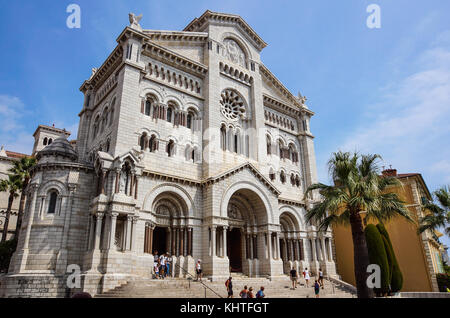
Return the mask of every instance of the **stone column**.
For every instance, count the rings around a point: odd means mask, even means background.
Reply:
[[[31,232],[31,227],[34,219],[35,209],[37,197],[37,192],[39,185],[37,184],[30,184],[29,186],[32,194],[32,198],[27,217],[28,218],[26,231],[25,236],[23,249],[26,250],[28,249],[30,236]]]
[[[134,191],[135,189],[134,197],[137,201],[138,197],[138,188],[139,176],[135,175],[135,187]]]
[[[267,239],[267,257],[270,261],[272,258],[272,233],[271,231],[267,231],[266,235]]]
[[[102,168],[101,173],[101,188],[100,192],[101,194],[105,194],[105,188],[106,174],[106,170],[105,172]]]
[[[132,219],[132,237],[130,250],[134,252],[138,252],[136,250],[137,246],[136,242],[137,238],[137,229],[136,231],[137,226],[137,222],[139,218],[140,217],[134,216]]]
[[[115,193],[119,193],[119,184],[120,174],[120,170],[118,169],[116,170],[115,185]]]
[[[184,228],[181,228],[180,231],[180,243],[179,254],[180,256],[184,256]]]
[[[325,246],[325,238],[321,238],[320,240],[322,249],[323,259],[324,262],[328,260],[327,254],[327,250]]]
[[[252,250],[252,258],[254,259],[258,259],[258,235],[256,234],[253,235]]]
[[[312,247],[312,261],[317,261],[316,254],[316,247],[315,238],[313,238],[310,240]]]
[[[275,251],[277,261],[279,258],[280,260],[280,247],[279,232],[275,232]]]
[[[171,230],[171,253],[173,256],[176,255],[175,245],[176,241],[176,230],[177,229],[173,228]]]
[[[114,249],[115,247],[115,236],[116,228],[117,216],[120,214],[118,213],[115,212],[111,213],[111,224],[110,235],[109,250]]]
[[[333,262],[334,261],[333,257],[332,244],[331,238],[329,238],[328,245],[329,257],[329,261]]]
[[[131,250],[131,245],[132,223],[133,217],[129,215],[127,216],[127,220],[126,229],[127,227],[126,234],[126,239],[125,250]]]
[[[99,251],[100,247],[100,243],[102,227],[102,221],[104,214],[105,213],[97,212],[96,217],[97,215],[96,228],[94,245],[94,249],[97,251]]]
[[[216,226],[211,226],[211,255],[212,257],[216,256]]]
[[[149,233],[148,240],[149,238],[148,247],[150,254],[153,254],[153,238],[154,226],[151,224],[149,227]]]
[[[227,231],[228,227],[223,227],[222,233],[223,237],[222,239],[223,239],[222,257],[226,257],[227,255]]]
[[[189,256],[193,256],[193,228],[188,228],[188,248],[187,255]]]

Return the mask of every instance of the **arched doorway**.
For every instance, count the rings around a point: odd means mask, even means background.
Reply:
[[[264,273],[260,272],[260,268],[266,267],[261,262],[267,260],[267,254],[268,244],[267,231],[262,227],[268,223],[268,215],[265,203],[261,197],[255,191],[245,188],[236,191],[230,196],[227,205],[228,230],[226,231],[227,255],[231,272],[241,272],[250,276],[256,276]],[[219,242],[223,240],[224,230],[219,233]]]
[[[227,254],[229,258],[230,268],[230,272],[242,272],[242,258],[243,258],[241,246],[242,245],[241,238],[241,229],[235,228],[230,231],[228,231],[227,235],[227,240],[228,244],[227,249]]]
[[[154,229],[153,236],[153,251],[151,252],[158,251],[158,255],[160,255],[167,252],[167,247],[168,243],[167,236],[167,229],[163,227],[157,227]]]

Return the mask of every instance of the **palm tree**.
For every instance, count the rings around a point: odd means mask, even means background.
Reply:
[[[436,203],[429,201],[422,205],[422,209],[432,212],[420,219],[419,233],[423,233],[424,231],[429,230],[433,231],[440,227],[444,228],[447,235],[450,235],[450,186],[444,186],[437,190],[433,193]]]
[[[9,192],[8,207],[7,206],[6,217],[2,235],[1,242],[5,242],[7,237],[9,221],[12,206],[14,199],[14,198],[18,196],[17,192],[22,188],[22,180],[17,176],[13,175],[9,175],[7,179],[1,181],[0,184],[0,191],[5,191]]]
[[[328,163],[329,173],[335,184],[331,186],[320,183],[311,185],[306,191],[305,199],[309,193],[318,190],[322,198],[321,202],[315,204],[306,212],[306,219],[319,225],[319,230],[327,230],[329,226],[338,224],[351,225],[354,254],[354,263],[357,292],[359,298],[369,298],[374,296],[367,286],[366,281],[368,276],[367,269],[369,262],[368,252],[366,244],[362,214],[366,214],[366,220],[377,220],[381,222],[387,221],[396,216],[401,216],[411,221],[413,221],[406,207],[396,194],[386,192],[389,186],[401,185],[400,181],[393,177],[380,176],[377,161],[382,158],[378,155],[362,155],[339,151],[333,154]]]
[[[36,162],[36,159],[32,157],[24,157],[17,161],[14,161],[13,166],[9,170],[13,175],[17,176],[22,180],[22,184],[20,200],[17,220],[15,234],[15,238],[18,239],[20,229],[22,224],[23,214],[26,196],[25,191],[27,187],[31,177],[31,168],[35,166]]]

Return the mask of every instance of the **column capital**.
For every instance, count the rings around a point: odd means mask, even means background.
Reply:
[[[136,224],[139,219],[140,219],[139,216],[133,216],[132,219],[133,224]]]
[[[117,218],[119,215],[119,213],[117,212],[111,212],[111,217],[113,218]]]
[[[134,217],[135,216],[129,215],[127,215],[127,220],[130,222],[132,222]]]
[[[98,212],[96,213],[97,219],[102,219],[103,218],[105,213],[103,212]]]

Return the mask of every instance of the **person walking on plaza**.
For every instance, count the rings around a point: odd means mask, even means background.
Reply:
[[[253,289],[251,286],[248,291],[248,298],[254,298]]]
[[[264,298],[265,296],[264,292],[264,288],[265,287],[261,286],[259,291],[257,292],[256,297],[257,298]]]
[[[320,289],[320,285],[316,279],[313,288],[314,286],[314,289],[316,298],[319,298]]]
[[[244,289],[242,290],[241,291],[239,294],[240,297],[243,298],[248,298],[248,293],[247,286],[244,286]]]
[[[159,270],[160,278],[164,279],[165,275],[166,262],[166,258],[165,254],[162,254],[159,260],[160,266]]]
[[[154,257],[153,270],[154,274],[154,278],[158,278],[159,276],[159,259],[158,252],[159,251],[155,250],[153,256]]]
[[[170,253],[167,253],[166,266],[166,276],[168,275],[170,277],[172,276],[171,273],[173,259]]]
[[[201,261],[200,258],[197,262],[196,267],[197,281],[202,281],[202,274]]]
[[[297,286],[298,275],[296,270],[293,266],[290,272],[290,275],[292,283],[292,290],[294,290],[298,287]]]
[[[324,275],[323,277],[323,272],[319,267],[319,283],[322,288],[323,289],[324,289],[324,285],[323,281]]]
[[[228,297],[226,298],[233,298],[233,292],[232,277],[230,276],[228,280],[225,283],[225,285],[227,289]]]
[[[305,283],[307,288],[309,287],[310,273],[309,274],[308,268],[305,268],[304,272],[303,273],[305,281]]]

